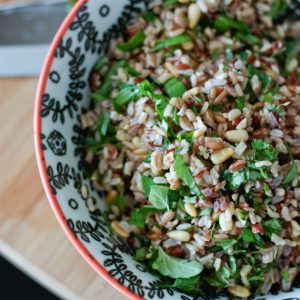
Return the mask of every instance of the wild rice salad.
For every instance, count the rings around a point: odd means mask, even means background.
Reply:
[[[92,109],[81,116],[82,126],[85,131],[86,171],[96,189],[103,192],[108,203],[107,218],[113,231],[134,246],[136,260],[143,262],[155,273],[160,273],[167,286],[184,291],[199,293],[210,288],[226,291],[235,296],[245,298],[257,294],[266,294],[272,289],[289,290],[300,268],[300,217],[299,213],[300,187],[299,183],[300,163],[300,107],[299,24],[286,16],[294,2],[278,0],[241,1],[237,0],[156,0],[150,2],[148,10],[127,26],[123,37],[113,42],[107,56],[101,57],[95,66],[90,79],[91,87]]]

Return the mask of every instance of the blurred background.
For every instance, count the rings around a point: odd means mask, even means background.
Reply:
[[[37,86],[39,73],[50,42],[59,25],[71,7],[69,3],[62,1],[0,0],[0,133],[0,271],[0,299],[46,299],[100,299],[104,296],[111,300],[124,298],[96,274],[79,255],[68,240],[59,225],[50,207],[43,190],[37,168],[34,150],[33,137],[33,114],[35,94]]]

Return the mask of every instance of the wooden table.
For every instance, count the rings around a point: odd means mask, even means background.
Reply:
[[[118,300],[127,298],[118,292],[100,277],[83,259],[75,250],[60,227],[51,209],[44,192],[38,172],[35,158],[33,138],[33,110],[37,78],[0,79],[0,185],[0,254],[44,286],[61,298],[73,300],[80,299],[103,299]]]

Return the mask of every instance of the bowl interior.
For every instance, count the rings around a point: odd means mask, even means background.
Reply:
[[[144,266],[132,260],[133,248],[117,237],[111,236],[107,228],[103,212],[105,208],[105,201],[92,187],[83,174],[84,152],[81,146],[80,115],[88,109],[90,101],[88,80],[91,69],[99,56],[107,50],[111,40],[118,36],[127,23],[134,18],[139,11],[145,7],[147,0],[117,0],[113,1],[91,0],[87,2],[81,0],[65,22],[54,41],[42,74],[36,107],[36,144],[41,175],[51,204],[60,222],[76,247],[90,264],[103,276],[123,292],[132,298],[139,297],[150,299],[180,299],[184,300],[217,299],[228,299],[214,291],[211,295],[205,290],[201,296],[196,297],[180,293],[172,289],[161,289],[159,279],[146,272]],[[286,293],[279,293],[255,299],[271,299],[300,300],[300,283],[297,287]]]

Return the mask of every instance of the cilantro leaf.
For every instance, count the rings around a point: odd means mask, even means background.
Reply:
[[[143,45],[145,39],[145,35],[143,30],[140,29],[136,31],[136,33],[131,37],[132,38],[128,41],[120,44],[116,47],[120,50],[126,52],[132,51],[138,48]]]
[[[151,206],[147,206],[147,205],[141,208],[135,208],[132,214],[131,215],[129,223],[132,225],[136,225],[138,227],[144,228],[145,226],[146,219],[149,213],[151,213],[160,212],[161,210],[157,208]]]
[[[287,2],[286,0],[273,0],[272,4],[270,8],[269,15],[275,20],[279,18],[279,17],[283,15],[288,7]]]
[[[255,244],[259,247],[261,248],[265,246],[265,244],[263,240],[259,234],[254,234],[250,228],[247,227],[243,229],[242,233],[242,237],[244,242],[254,243]]]
[[[103,81],[102,85],[92,94],[92,98],[97,101],[102,101],[107,99],[110,95],[112,88],[112,76],[116,74],[119,68],[123,67],[126,65],[126,61],[124,60],[120,60],[113,65],[106,74]]]
[[[186,91],[186,89],[183,83],[177,79],[176,78],[172,78],[165,83],[165,87],[166,91],[170,98],[171,97],[182,97],[182,96]]]
[[[134,85],[127,85],[125,88],[121,89],[121,90],[114,99],[114,102],[117,107],[127,104],[132,101],[135,101],[137,98],[140,92],[140,90],[138,86]]]
[[[280,234],[282,229],[282,225],[280,221],[277,219],[272,219],[268,220],[263,220],[262,223],[264,230],[264,234],[270,237],[271,237],[273,233],[278,235]]]
[[[144,247],[136,249],[135,256],[134,254],[134,259],[138,261],[144,261],[146,259],[147,249]]]
[[[254,67],[253,65],[249,64],[247,69],[248,73],[249,76],[252,77],[255,75],[257,75],[259,79],[262,83],[263,89],[266,90],[268,89],[272,81],[272,78]]]
[[[236,103],[236,107],[242,111],[245,106],[245,97],[243,96],[238,97],[235,101]]]
[[[145,195],[149,197],[151,187],[154,183],[152,178],[147,176],[142,175],[141,177],[141,181],[142,185]]]
[[[249,170],[246,168],[242,168],[235,172],[232,172],[228,169],[226,169],[223,173],[223,177],[226,181],[226,187],[230,190],[235,191],[243,184],[249,180]]]
[[[223,239],[225,240],[216,241],[216,245],[223,248],[223,250],[227,250],[233,246],[237,243],[237,240],[231,239]]]
[[[203,195],[199,187],[195,181],[192,175],[188,166],[181,155],[177,155],[174,162],[174,169],[177,174],[183,181],[197,196],[202,197],[203,197]]]
[[[190,278],[195,276],[201,273],[203,269],[203,267],[201,263],[195,260],[191,261],[186,259],[182,259],[173,257],[165,253],[160,246],[158,250],[158,255],[156,259],[152,264],[152,268],[156,270],[164,276],[168,276],[175,279],[180,278]]]
[[[288,172],[283,182],[283,184],[288,184],[292,182],[297,176],[297,166],[294,160],[293,159],[291,166],[291,167]]]
[[[163,5],[163,6],[167,8],[177,3],[179,1],[177,0],[164,0]]]
[[[169,188],[165,186],[155,185],[151,185],[150,189],[149,200],[153,205],[155,208],[162,209],[169,209]]]
[[[152,23],[156,20],[158,16],[154,13],[150,11],[146,11],[142,13],[142,16],[147,22]]]

